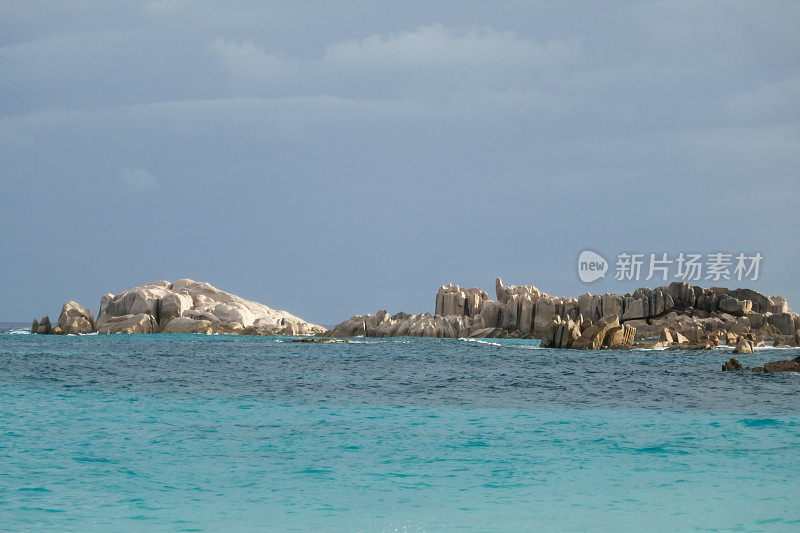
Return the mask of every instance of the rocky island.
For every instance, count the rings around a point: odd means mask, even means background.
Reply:
[[[165,281],[155,281],[115,294],[106,294],[101,299],[96,321],[91,310],[73,301],[66,302],[63,306],[56,326],[52,326],[48,316],[33,321],[31,332],[42,334],[83,334],[96,332],[102,334],[196,333],[209,334],[217,333],[263,335],[311,335],[325,332],[326,328],[306,321],[285,311],[276,310],[218,289],[208,283],[184,279],[172,283]]]
[[[179,333],[273,335],[314,335],[323,338],[414,336],[444,338],[539,338],[543,347],[570,349],[615,349],[660,348],[672,350],[706,350],[722,345],[732,346],[734,354],[749,354],[762,345],[800,347],[800,315],[791,311],[784,297],[765,295],[750,289],[704,288],[680,281],[652,289],[643,287],[629,294],[584,294],[577,297],[551,296],[532,285],[506,286],[498,276],[495,283],[496,301],[480,288],[464,288],[454,284],[442,285],[435,294],[435,313],[410,314],[402,312],[392,315],[386,310],[351,317],[330,330],[292,315],[220,290],[207,283],[184,279],[174,282],[156,281],[115,294],[103,295],[96,320],[91,310],[73,301],[64,303],[56,325],[52,326],[48,316],[33,321],[31,332],[42,334],[118,334]],[[800,359],[771,363],[751,370],[767,372],[799,369]],[[728,370],[746,368],[735,357],[722,368]]]
[[[455,284],[442,285],[435,296],[435,313],[390,315],[385,309],[372,314],[354,316],[336,326],[324,335],[335,337],[365,336],[370,337],[412,336],[454,338],[540,338],[542,347],[573,349],[613,349],[661,348],[673,350],[707,350],[722,345],[732,345],[736,354],[753,353],[754,348],[770,343],[774,346],[800,346],[800,315],[791,311],[785,298],[778,296],[767,296],[751,289],[704,288],[680,281],[652,289],[642,288],[624,295],[610,293],[593,295],[588,293],[575,297],[558,297],[547,294],[532,285],[506,286],[498,276],[495,286],[497,300],[491,300],[482,288],[463,288]],[[762,371],[796,370],[800,360],[767,363]]]
[[[795,346],[800,342],[800,315],[792,312],[784,298],[779,296],[770,297],[749,289],[704,288],[681,281],[652,289],[643,287],[629,294],[584,294],[576,298],[551,296],[532,285],[505,286],[498,277],[495,286],[497,300],[491,300],[484,289],[464,288],[453,284],[441,285],[435,297],[435,313],[390,315],[385,309],[373,314],[354,316],[336,326],[327,334],[334,337],[363,336],[386,337],[402,335],[436,337],[540,338],[544,347],[585,349],[633,345],[636,340],[659,338],[646,347],[667,347],[684,344],[692,348],[713,347],[722,342],[752,340],[756,345],[767,340]]]

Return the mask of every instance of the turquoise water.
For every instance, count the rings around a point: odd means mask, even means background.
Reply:
[[[297,344],[278,338],[179,335],[50,337],[0,333],[0,527],[4,530],[325,530],[329,531],[642,530],[800,530],[800,374],[769,375],[719,371],[729,352],[570,352],[542,349],[530,341],[477,342],[443,339],[364,339],[348,344]],[[799,350],[762,350],[747,359],[750,364],[796,356]]]

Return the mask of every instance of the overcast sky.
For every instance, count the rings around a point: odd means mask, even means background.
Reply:
[[[437,286],[450,281],[493,291],[495,275],[560,295],[629,290],[658,282],[616,282],[612,275],[588,285],[577,278],[576,256],[588,247],[612,261],[618,252],[665,253],[759,252],[764,256],[759,281],[700,284],[750,286],[771,294],[783,294],[800,311],[800,2],[793,2],[435,2],[159,2],[1,2],[0,15],[0,321],[26,321],[45,314],[56,315],[65,300],[74,299],[97,310],[101,295],[159,279],[194,278],[325,325],[382,308],[412,312],[432,311]]]

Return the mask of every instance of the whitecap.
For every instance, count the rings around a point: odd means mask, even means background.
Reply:
[[[502,344],[495,342],[487,341],[482,339],[476,338],[459,338],[458,340],[466,342],[470,342],[488,345],[497,346],[502,346]]]

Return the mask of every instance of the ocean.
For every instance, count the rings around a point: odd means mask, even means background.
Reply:
[[[172,335],[88,336],[42,336],[22,334],[17,325],[4,325],[0,334],[0,529],[10,531],[502,531],[800,531],[800,375],[721,372],[721,364],[732,356],[727,348],[708,351],[573,351],[544,349],[532,340],[384,339],[359,338],[347,343],[293,343],[281,337]],[[799,349],[762,349],[740,359],[750,365],[798,356]]]

